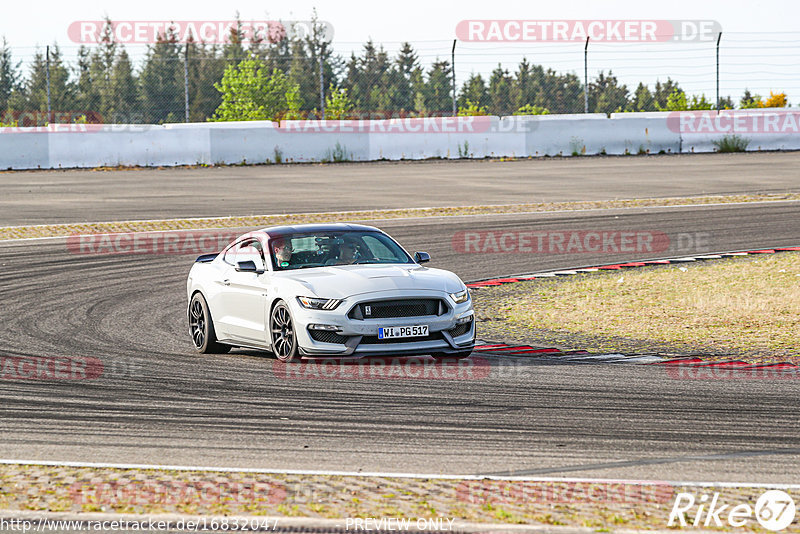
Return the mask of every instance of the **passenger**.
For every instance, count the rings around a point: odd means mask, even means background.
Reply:
[[[349,239],[345,238],[341,244],[336,247],[338,251],[335,256],[326,261],[326,265],[335,265],[352,264],[359,258],[358,253],[358,247],[355,242]]]
[[[339,263],[350,264],[356,261],[357,257],[357,249],[356,244],[349,240],[345,240],[340,246]]]

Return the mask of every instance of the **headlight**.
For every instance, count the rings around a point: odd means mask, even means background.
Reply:
[[[297,297],[298,302],[305,308],[320,310],[333,310],[343,301],[338,299],[330,299],[307,297]]]
[[[457,293],[451,293],[450,295],[453,300],[457,304],[463,303],[469,300],[470,297],[468,288],[462,291]]]

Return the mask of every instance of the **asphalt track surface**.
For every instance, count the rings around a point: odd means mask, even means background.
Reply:
[[[105,373],[95,380],[3,381],[0,391],[0,458],[12,459],[323,470],[587,477],[775,483],[797,483],[800,473],[800,414],[797,409],[800,382],[793,380],[674,380],[661,367],[632,365],[570,365],[531,360],[488,358],[488,372],[471,380],[400,379],[310,380],[284,377],[269,355],[237,350],[227,355],[195,355],[185,325],[185,278],[193,256],[79,256],[66,250],[64,239],[0,245],[0,286],[2,290],[0,353],[15,356],[59,356],[100,358]],[[432,266],[453,269],[465,279],[633,259],[768,246],[797,245],[800,202],[386,221],[379,224],[410,249],[427,249],[433,256]],[[707,233],[708,250],[671,250],[650,254],[461,254],[453,250],[452,237],[456,232],[476,229],[649,230],[665,232],[677,244],[679,234]]]
[[[0,173],[0,226],[65,222],[83,222],[332,211],[392,208],[499,204],[743,193],[748,192],[779,193],[800,191],[800,152],[780,153],[708,154],[686,155],[568,158],[503,161],[494,160],[316,164],[241,167],[150,169],[109,172],[86,170]]]

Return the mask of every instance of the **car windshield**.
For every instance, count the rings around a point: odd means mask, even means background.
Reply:
[[[293,234],[275,237],[270,242],[270,253],[275,271],[337,265],[362,264],[382,264],[413,263],[413,261],[403,249],[393,240],[383,233],[366,231],[342,231]]]

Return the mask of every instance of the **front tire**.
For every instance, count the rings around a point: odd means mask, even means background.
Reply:
[[[218,343],[208,306],[205,299],[202,294],[198,292],[192,298],[189,308],[189,322],[190,332],[195,350],[200,353],[212,353],[223,354],[229,352],[231,348],[229,345]]]
[[[270,331],[272,346],[272,350],[278,360],[287,363],[299,360],[300,358],[297,339],[292,318],[288,307],[284,302],[280,301],[274,307],[270,316]]]

